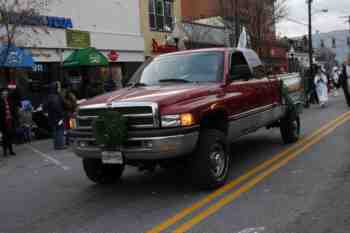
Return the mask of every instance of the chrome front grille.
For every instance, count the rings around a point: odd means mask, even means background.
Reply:
[[[159,127],[158,110],[157,105],[153,104],[145,103],[115,103],[109,108],[81,108],[78,112],[78,118],[77,116],[78,124],[78,129],[83,129],[87,130],[92,128],[93,121],[99,117],[102,114],[109,111],[116,111],[123,115],[123,116],[127,118],[128,126],[129,130],[138,129],[150,129]]]

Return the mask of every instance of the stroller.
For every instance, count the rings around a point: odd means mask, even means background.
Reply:
[[[19,126],[16,130],[16,135],[20,142],[29,142],[32,140],[33,136],[33,130],[36,126],[32,118],[33,108],[31,102],[28,100],[23,100],[25,101],[21,101],[21,107],[19,111]]]

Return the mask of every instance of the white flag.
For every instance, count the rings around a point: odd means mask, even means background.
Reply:
[[[242,32],[240,36],[239,41],[237,47],[238,48],[247,48],[247,35],[245,27],[243,27]]]

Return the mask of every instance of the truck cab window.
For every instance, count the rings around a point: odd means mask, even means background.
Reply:
[[[231,80],[234,81],[238,80],[240,81],[244,80],[246,81],[252,78],[252,76],[253,76],[249,66],[244,56],[241,52],[234,52],[231,57],[230,74]]]

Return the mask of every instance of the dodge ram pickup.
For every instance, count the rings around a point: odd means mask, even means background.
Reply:
[[[136,166],[140,168],[153,168],[158,165],[168,167],[186,164],[194,182],[204,188],[215,188],[224,184],[228,177],[231,157],[235,155],[235,151],[230,151],[229,143],[240,137],[263,128],[279,127],[284,143],[293,143],[298,140],[300,133],[300,121],[298,109],[302,106],[302,83],[299,74],[266,75],[259,57],[254,51],[247,49],[222,48],[191,50],[161,55],[146,63],[135,73],[127,87],[89,100],[80,105],[77,116],[77,128],[70,133],[74,143],[73,149],[76,155],[82,158],[83,166],[88,178],[99,184],[110,184],[120,179],[126,165]],[[128,138],[118,151],[108,153],[97,143],[93,133],[93,121],[106,111],[117,111],[127,119],[128,131]]]

